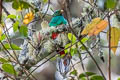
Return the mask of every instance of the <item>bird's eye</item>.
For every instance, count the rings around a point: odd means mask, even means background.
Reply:
[[[60,10],[61,13],[65,12],[63,11],[65,10]]]

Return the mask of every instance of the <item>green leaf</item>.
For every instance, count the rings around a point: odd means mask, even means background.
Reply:
[[[120,78],[116,79],[119,80],[120,80]]]
[[[84,46],[81,46],[80,49],[85,50],[86,50]]]
[[[89,39],[87,38],[86,37],[82,39],[81,42],[84,43]],[[82,44],[79,42],[76,44],[79,46]]]
[[[75,75],[77,75],[77,70],[72,70],[74,71],[70,72],[70,74]]]
[[[77,39],[76,38],[72,33],[68,33],[68,39],[73,43],[75,43]]]
[[[40,10],[37,8],[34,9],[36,13],[37,12]]]
[[[28,28],[25,26],[21,26],[19,30],[20,34],[24,37],[27,37],[28,35]]]
[[[57,57],[63,58],[66,56],[64,55],[60,55]]]
[[[84,78],[79,79],[82,80],[87,80],[87,79],[83,77]]]
[[[47,3],[49,1],[47,0],[43,0],[44,3]]]
[[[69,43],[65,45],[65,50],[64,50],[66,54],[67,52],[68,54],[69,50],[68,46],[69,48],[71,45],[71,43]],[[67,47],[68,49],[66,49]]]
[[[21,19],[21,16],[19,15],[18,14],[17,19]]]
[[[21,50],[21,48],[14,44],[11,44],[11,45],[7,43],[3,45],[6,47],[4,48],[11,50]]]
[[[96,73],[93,73],[93,72],[85,72],[85,73],[81,73],[79,76],[80,79],[87,76],[86,75],[89,76],[95,75]],[[85,74],[86,74],[86,75]]]
[[[72,44],[74,43],[69,43],[65,45],[65,51],[64,49],[65,53],[69,53],[69,51],[72,57],[76,52],[77,54],[77,49],[75,45]],[[68,49],[67,50],[67,48],[68,48]]]
[[[20,7],[26,9],[28,9],[30,6],[30,4],[24,1],[20,1]]]
[[[0,39],[0,41],[2,41],[7,37],[5,36],[7,35],[3,34]]]
[[[9,62],[5,59],[0,57],[0,62],[2,63],[6,63]]]
[[[14,1],[12,4],[12,8],[17,9],[15,10],[19,9],[20,3],[15,0]]]
[[[77,49],[75,48],[71,48],[70,52],[71,56],[72,56],[77,53]]]
[[[30,4],[24,1],[18,1],[14,0],[13,4],[12,2],[12,7],[17,10],[20,9],[20,10],[24,9],[28,9],[30,6]]]
[[[49,60],[54,61],[58,58],[58,55],[56,55],[56,56]]]
[[[4,71],[10,74],[15,75],[16,75],[16,71],[15,71],[13,66],[10,64],[6,63],[2,65],[2,67],[3,71]]]
[[[81,41],[84,43],[89,39],[85,37],[85,39],[84,37]]]
[[[11,15],[13,14],[9,15],[6,17],[9,18],[15,19],[16,17],[16,15]]]
[[[18,29],[19,23],[17,20],[13,25],[13,30],[15,33]]]
[[[114,9],[116,7],[117,3],[117,1],[115,0],[107,0],[105,4],[106,8],[109,9]]]
[[[104,80],[104,78],[103,77],[98,75],[95,75],[91,77],[90,80]]]

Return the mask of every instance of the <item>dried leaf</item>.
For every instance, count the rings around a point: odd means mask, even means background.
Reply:
[[[110,45],[111,43],[111,49],[114,53],[115,55],[116,51],[120,37],[120,29],[115,27],[111,27],[111,40]],[[109,41],[109,30],[107,33],[107,38]]]
[[[99,33],[107,27],[108,23],[106,20],[103,20],[99,18],[94,18],[96,19],[93,19],[91,23],[87,25],[83,31],[82,31],[81,35],[89,34],[87,35],[91,36],[98,35]]]
[[[87,34],[90,36],[98,35],[99,33],[107,27],[108,23],[106,20],[101,20],[98,24],[94,26],[94,28]]]
[[[89,33],[91,29],[93,29],[97,23],[100,23],[98,22],[102,19],[98,18],[95,18],[95,20],[94,18],[90,24],[87,24],[87,25],[82,32],[81,35],[84,35]]]
[[[2,35],[2,29],[0,25],[0,40]]]

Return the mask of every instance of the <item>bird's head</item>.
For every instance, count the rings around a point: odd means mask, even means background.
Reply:
[[[56,10],[53,15],[54,16],[61,16],[64,11],[62,10]]]

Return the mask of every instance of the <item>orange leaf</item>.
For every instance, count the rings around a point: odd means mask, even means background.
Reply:
[[[106,20],[102,20],[101,18],[96,18],[92,20],[90,24],[87,24],[87,25],[84,29],[81,34],[82,35],[88,34],[90,36],[98,35],[99,33],[107,27],[108,23]]]
[[[120,37],[120,29],[115,27],[111,27],[111,40],[110,45],[111,43],[111,49],[114,53],[115,55],[116,51]],[[109,30],[107,33],[107,38],[109,41]]]
[[[82,35],[88,34],[91,30],[92,29],[94,28],[96,24],[97,24],[102,20],[100,18],[96,18],[92,20],[90,24],[87,24],[87,25],[84,29],[81,34]]]
[[[93,29],[93,35],[97,35],[103,30],[107,27],[108,23],[106,20],[103,20],[99,22],[96,26],[97,27]]]

